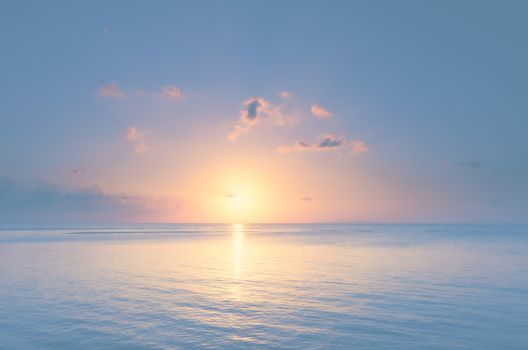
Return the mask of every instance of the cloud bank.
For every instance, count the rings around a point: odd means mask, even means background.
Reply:
[[[161,213],[177,210],[181,204],[177,201],[138,195],[108,193],[96,186],[77,189],[68,189],[46,181],[38,180],[31,184],[27,184],[16,182],[4,177],[0,177],[0,223],[46,222],[56,222],[75,221],[79,222],[94,221],[122,221],[137,220]]]

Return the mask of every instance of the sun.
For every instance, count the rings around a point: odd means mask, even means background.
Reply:
[[[234,212],[242,212],[247,209],[248,205],[249,205],[249,201],[246,195],[239,193],[233,194],[231,193],[227,195],[228,203],[229,208]]]
[[[239,185],[227,192],[225,197],[224,203],[227,214],[233,222],[245,221],[255,210],[255,194],[249,189],[243,186]]]
[[[268,222],[272,214],[280,210],[282,203],[278,198],[284,191],[280,190],[279,184],[269,171],[247,166],[232,166],[228,164],[221,164],[207,172],[199,185],[206,189],[205,203],[204,207],[211,222],[236,223]]]
[[[223,187],[222,192],[223,194],[219,202],[219,210],[222,214],[222,221],[233,223],[247,223],[254,220],[258,220],[262,211],[266,206],[264,202],[264,197],[261,190],[262,186],[258,186],[258,182],[254,181],[250,181],[245,178],[231,178]]]

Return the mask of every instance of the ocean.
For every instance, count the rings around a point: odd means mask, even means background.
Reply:
[[[0,349],[366,349],[528,349],[528,225],[449,225],[271,224],[217,225],[187,224],[95,225],[0,226]]]

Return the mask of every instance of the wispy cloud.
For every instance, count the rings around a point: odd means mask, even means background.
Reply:
[[[357,155],[365,153],[366,153],[371,149],[362,141],[358,140],[354,140],[349,143],[351,150],[351,154],[353,155]]]
[[[185,97],[182,90],[178,87],[174,85],[167,85],[162,87],[162,94],[163,96],[172,100],[177,100],[177,101],[181,100]]]
[[[76,168],[72,170],[72,174],[77,175],[81,175],[85,173],[87,171],[83,168]]]
[[[126,129],[125,134],[125,138],[133,144],[133,148],[135,153],[138,154],[144,153],[148,148],[148,146],[145,139],[144,133],[135,127],[131,126]]]
[[[315,117],[320,118],[328,118],[332,115],[328,110],[321,106],[317,104],[313,104],[311,107],[311,112]]]
[[[456,166],[466,168],[474,169],[476,170],[481,168],[482,164],[482,163],[478,161],[473,160],[471,161],[463,162],[459,162],[455,163]]]
[[[98,95],[102,97],[109,98],[126,98],[127,94],[119,87],[117,83],[113,81],[113,82],[108,83],[101,86],[98,91]]]
[[[316,142],[310,143],[302,141],[297,141],[290,145],[280,146],[276,149],[280,153],[314,152],[335,151],[347,151],[348,149],[350,155],[356,155],[368,152],[369,148],[363,141],[355,140],[348,142],[344,136],[336,136],[332,134],[323,134],[317,138]]]
[[[299,199],[302,201],[312,201],[312,198],[310,197],[305,196]]]
[[[273,104],[261,97],[252,97],[244,101],[243,101],[238,122],[233,126],[233,130],[228,134],[227,139],[230,141],[234,141],[242,135],[247,133],[252,127],[260,123],[265,122],[278,126],[291,125],[296,123],[299,118],[299,114],[296,110],[290,111],[286,111],[286,106],[283,104]]]
[[[130,96],[157,98],[161,97],[167,99],[174,101],[179,101],[183,100],[186,96],[181,88],[175,85],[165,85],[161,87],[161,91],[155,92],[149,92],[142,89],[125,92],[115,81],[111,82],[103,85],[98,89],[97,94],[101,97],[122,99],[127,98]]]

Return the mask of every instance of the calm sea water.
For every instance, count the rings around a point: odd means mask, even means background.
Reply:
[[[0,349],[293,349],[528,349],[528,226],[476,225],[130,225],[120,226],[4,227],[0,229]]]

